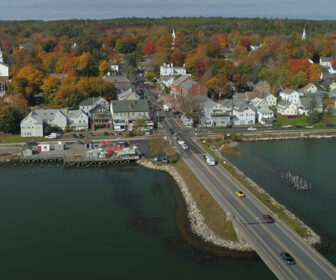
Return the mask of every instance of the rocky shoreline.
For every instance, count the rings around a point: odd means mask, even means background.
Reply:
[[[247,257],[245,256],[251,257],[254,253],[253,249],[246,241],[242,240],[235,242],[228,240],[223,239],[216,235],[207,225],[204,218],[197,207],[196,203],[192,197],[190,193],[186,184],[183,179],[173,166],[165,165],[161,165],[155,164],[149,161],[143,160],[139,160],[137,163],[147,168],[158,170],[166,172],[171,175],[174,180],[175,180],[185,202],[187,210],[187,215],[192,233],[201,239],[205,243],[207,248],[212,247],[212,252],[216,252],[220,248],[231,251],[236,256]],[[240,251],[243,254],[239,254]]]

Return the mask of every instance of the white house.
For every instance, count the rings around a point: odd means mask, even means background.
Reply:
[[[308,84],[301,88],[299,90],[305,93],[314,93],[318,91],[318,90],[317,86],[312,83],[308,83]]]
[[[0,97],[2,97],[5,95],[6,91],[6,84],[8,83],[9,79],[9,67],[7,64],[3,63],[3,58],[1,48],[0,49]]]
[[[233,118],[233,124],[236,125],[242,125],[255,124],[256,118],[256,112],[252,109],[251,105],[246,102],[245,100],[238,99],[234,101],[233,106],[232,114]]]
[[[267,94],[263,99],[263,100],[267,105],[268,107],[275,106],[276,106],[277,102],[277,98],[272,94]]]
[[[330,67],[331,65],[331,57],[320,57],[319,65],[322,67]]]
[[[330,91],[335,90],[336,88],[336,82],[331,82],[333,83],[330,83],[329,87]]]
[[[215,102],[208,98],[205,102],[201,103],[201,125],[207,127],[226,127],[231,124],[230,123],[230,114],[222,104],[218,103]]]
[[[293,103],[298,106],[299,104],[300,106],[300,95],[297,91],[290,89],[286,89],[280,92],[280,96],[283,101],[290,101],[288,102]]]
[[[166,76],[161,76],[160,78],[161,82],[164,86],[169,87],[173,84],[175,76],[173,75],[164,75]]]
[[[175,66],[171,63],[172,64],[168,64],[164,63],[163,66],[160,66],[160,76],[168,76],[185,75],[186,73],[186,69],[185,69],[183,65],[183,67],[179,67]]]
[[[335,74],[336,74],[336,65],[332,66],[331,64],[328,69],[329,74],[332,74],[330,75]]]
[[[55,109],[39,109],[37,110],[33,110],[22,120],[20,124],[21,132],[21,137],[35,137],[44,136],[44,129],[46,125],[57,127],[64,130],[68,127],[73,130],[87,130],[89,123],[88,115],[81,110]]]
[[[135,93],[132,89],[130,89],[128,90],[118,94],[118,100],[136,100],[140,99],[140,96]]]
[[[109,110],[109,103],[108,101],[101,97],[92,97],[82,100],[79,104],[79,109],[83,110],[85,113],[89,113],[90,110],[97,105],[100,104],[104,107]]]
[[[298,114],[297,106],[293,103],[289,101],[285,100],[281,100],[277,105],[277,111],[280,115],[287,116],[297,116]]]
[[[116,64],[110,64],[111,71],[117,74],[120,74],[121,70],[120,65]]]
[[[272,124],[274,120],[274,112],[271,110],[265,107],[259,107],[261,108],[257,108],[257,119],[259,123],[263,124],[272,125]]]

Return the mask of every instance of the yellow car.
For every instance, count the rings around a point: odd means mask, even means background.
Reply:
[[[238,197],[245,197],[245,194],[241,191],[237,191],[236,194]]]

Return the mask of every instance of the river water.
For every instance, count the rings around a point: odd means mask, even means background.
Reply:
[[[135,166],[121,167],[110,169],[66,169],[54,166],[48,167],[33,166],[31,167],[12,167],[0,168],[0,219],[1,223],[0,238],[0,279],[13,280],[86,279],[170,279],[275,279],[270,270],[259,260],[236,260],[224,258],[208,258],[183,240],[178,231],[175,218],[175,199],[173,194],[174,182],[167,174]]]
[[[233,156],[228,156],[229,160],[248,176],[268,192],[277,200],[286,206],[319,233],[322,233],[334,247],[336,239],[336,222],[335,213],[336,185],[335,181],[336,167],[336,139],[315,139],[313,140],[288,140],[247,142],[239,143],[237,150],[241,153],[241,157]],[[300,176],[312,183],[312,190],[306,191],[297,191],[290,187],[282,178],[281,174],[289,171]],[[324,252],[323,254],[334,264],[336,264],[336,252]]]

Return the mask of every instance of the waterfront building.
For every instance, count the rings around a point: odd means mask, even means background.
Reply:
[[[38,110],[33,110],[22,120],[20,124],[21,132],[21,137],[43,137],[46,125],[59,128],[63,130],[67,128],[74,130],[87,130],[89,125],[89,121],[88,116],[85,112],[80,109],[79,110],[57,109],[36,109]]]
[[[233,115],[232,121],[234,125],[244,125],[255,124],[256,118],[256,112],[248,102],[242,99],[238,99],[234,100],[233,104],[232,117]]]

